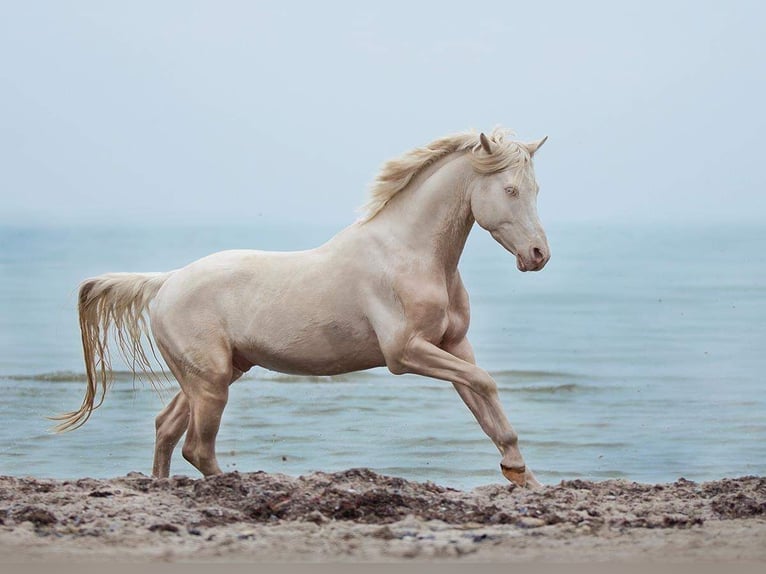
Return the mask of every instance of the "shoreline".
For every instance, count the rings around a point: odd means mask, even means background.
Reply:
[[[382,475],[364,468],[334,473],[318,472],[296,478],[278,474],[234,472],[207,478],[173,477],[159,480],[137,473],[110,479],[58,480],[0,476],[0,562],[186,561],[217,562],[355,562],[460,561],[483,562],[534,561],[559,562],[727,561],[766,562],[766,478],[753,476],[698,483],[682,479],[670,484],[642,484],[621,480],[593,481],[569,480],[534,492],[507,484],[495,484],[464,491]]]

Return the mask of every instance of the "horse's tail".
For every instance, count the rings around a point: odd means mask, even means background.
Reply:
[[[53,430],[60,432],[77,429],[85,423],[93,411],[103,403],[107,389],[112,381],[111,361],[108,346],[110,331],[114,331],[120,352],[135,374],[140,370],[155,384],[158,380],[142,344],[142,337],[147,337],[152,355],[157,359],[150,337],[146,312],[150,303],[171,273],[112,273],[85,280],[79,287],[78,309],[87,380],[87,386],[84,399],[78,410],[51,417],[53,420],[62,421]]]

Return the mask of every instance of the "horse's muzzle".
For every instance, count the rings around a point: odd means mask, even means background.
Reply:
[[[516,255],[517,263],[517,267],[521,272],[532,271],[539,271],[546,265],[550,258],[550,253],[547,249],[543,249],[536,247],[532,247],[527,255],[523,257],[520,253]]]

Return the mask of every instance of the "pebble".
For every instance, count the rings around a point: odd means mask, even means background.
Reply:
[[[547,523],[545,521],[539,518],[531,517],[523,517],[518,520],[517,525],[523,528],[538,528],[543,526]]]

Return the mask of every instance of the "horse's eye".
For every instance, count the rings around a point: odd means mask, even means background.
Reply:
[[[517,197],[519,194],[519,189],[513,186],[509,186],[505,188],[506,193],[513,197]]]

